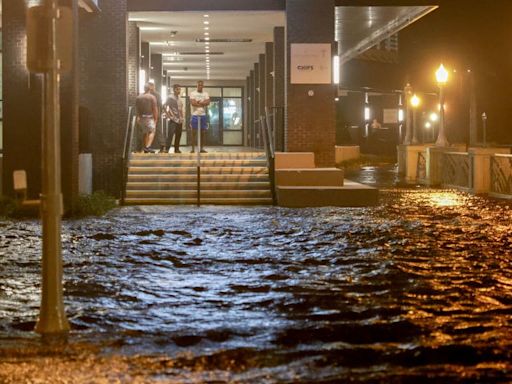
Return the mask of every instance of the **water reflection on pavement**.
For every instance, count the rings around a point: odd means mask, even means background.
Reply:
[[[47,382],[68,382],[212,383],[235,382],[259,383],[422,382],[512,382],[512,227],[510,202],[490,200],[453,191],[395,187],[395,175],[391,168],[373,169],[374,184],[383,187],[378,207],[293,209],[270,207],[125,207],[103,218],[64,222],[65,300],[72,329],[69,346],[49,349],[39,345],[39,338],[31,332],[39,309],[39,273],[40,228],[36,221],[0,221],[0,382],[35,382],[45,375],[53,378]],[[368,182],[372,168],[358,174]]]

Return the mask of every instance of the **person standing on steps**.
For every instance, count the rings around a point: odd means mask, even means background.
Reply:
[[[203,81],[199,80],[197,83],[197,89],[190,94],[191,116],[190,124],[192,136],[192,148],[191,153],[194,153],[194,149],[197,139],[197,131],[200,130],[201,140],[201,148],[199,149],[201,153],[208,153],[204,148],[205,142],[205,133],[208,127],[206,114],[207,108],[210,103],[210,99],[208,93],[203,90]]]
[[[159,153],[166,153],[165,141],[165,137],[163,129],[164,129],[164,125],[162,122],[162,104],[161,95],[156,91],[156,87],[154,82],[150,81],[148,84],[150,85],[150,92],[155,98],[157,102],[157,106],[159,119],[156,124],[156,133],[157,141],[160,146],[160,150]]]
[[[143,134],[143,153],[150,153],[154,152],[150,148],[154,138],[156,128],[156,124],[158,120],[158,113],[157,102],[154,96],[150,92],[150,86],[148,82],[144,87],[144,93],[140,95],[136,98],[136,108],[137,122]]]
[[[171,147],[173,137],[174,135],[174,153],[181,153],[179,147],[182,133],[182,129],[184,118],[184,113],[183,102],[181,98],[180,99],[181,88],[179,84],[175,84],[173,87],[173,92],[167,99],[164,105],[164,109],[167,116],[169,120],[169,129],[167,139],[167,148]]]

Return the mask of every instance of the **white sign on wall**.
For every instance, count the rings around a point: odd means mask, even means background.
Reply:
[[[291,44],[291,50],[290,71],[292,84],[331,84],[332,70],[332,63],[331,44]]]
[[[384,109],[383,112],[383,123],[386,124],[395,124],[399,122],[398,119],[398,109]]]

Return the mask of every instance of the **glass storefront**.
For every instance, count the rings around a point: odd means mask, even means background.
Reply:
[[[243,94],[241,87],[204,87],[204,90],[209,94],[211,102],[208,108],[208,113],[207,117],[209,126],[206,137],[206,145],[215,146],[243,146],[243,104],[242,100]],[[190,109],[189,94],[197,88],[195,87],[186,87],[186,106],[187,122],[189,121],[190,115]],[[186,138],[182,140],[182,144],[188,144]]]

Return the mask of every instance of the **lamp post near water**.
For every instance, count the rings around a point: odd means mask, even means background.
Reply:
[[[418,132],[417,125],[417,108],[420,104],[421,100],[419,98],[415,93],[411,98],[410,101],[411,105],[413,108],[413,118],[412,127],[413,133],[412,144],[418,144],[419,141],[417,137],[417,130]]]
[[[408,82],[404,88],[404,97],[406,105],[404,106],[406,107],[405,111],[406,132],[403,144],[408,145],[410,145],[412,140],[411,139],[412,132],[411,131],[412,126],[411,128],[410,109],[410,98],[412,94],[412,88],[411,86]]]
[[[444,119],[444,87],[448,80],[448,71],[444,67],[442,63],[436,72],[436,78],[439,89],[439,107],[440,111],[439,116],[439,130],[437,139],[435,144],[436,146],[445,147],[449,145],[445,132]]]

